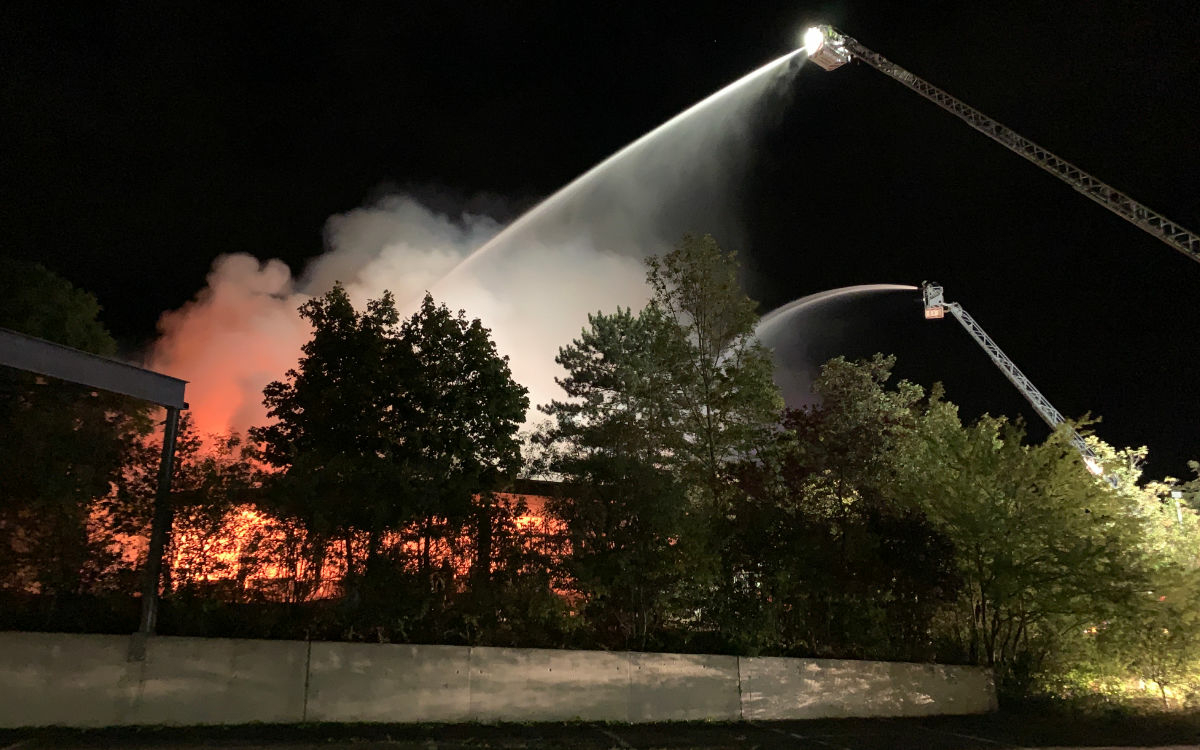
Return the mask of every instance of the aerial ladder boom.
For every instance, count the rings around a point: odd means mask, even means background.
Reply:
[[[1018,134],[989,117],[862,45],[856,40],[837,31],[829,25],[811,27],[803,38],[810,60],[827,70],[832,70],[854,59],[860,60],[897,81],[965,121],[968,125],[1062,180],[1079,192],[1194,260],[1200,263],[1200,236],[1161,215]]]
[[[1041,418],[1054,430],[1066,423],[1065,418],[1033,384],[959,303],[945,301],[943,289],[940,285],[927,282],[922,285],[925,318],[930,319],[941,319],[948,311],[984,350],[997,366],[1029,402]],[[1068,425],[1071,443],[1080,454],[1089,471],[1097,475],[1102,474],[1102,466],[1098,457],[1080,434]]]

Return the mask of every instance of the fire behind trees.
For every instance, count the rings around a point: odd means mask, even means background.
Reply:
[[[402,321],[388,295],[357,311],[339,286],[301,308],[315,330],[299,364],[264,392],[275,421],[249,435],[201,440],[185,423],[175,481],[175,515],[160,631],[167,634],[663,650],[991,663],[1012,692],[1110,695],[1139,678],[1171,706],[1195,696],[1200,645],[1200,531],[1192,508],[1198,483],[1142,484],[1136,467],[1145,453],[1093,445],[1121,484],[1114,490],[1085,471],[1063,433],[1029,445],[1020,423],[988,416],[965,425],[940,389],[891,380],[892,359],[830,360],[813,386],[819,405],[797,413],[781,411],[766,354],[753,338],[754,309],[737,284],[737,261],[708,238],[689,237],[647,269],[653,297],[646,309],[598,313],[559,354],[565,398],[542,408],[548,417],[522,446],[516,434],[527,404],[482,325],[425,299],[417,313]],[[3,377],[0,500],[0,628],[131,632],[136,624],[136,592],[156,459],[147,416],[127,403],[5,371]],[[98,351],[112,350],[93,299],[39,269],[25,266],[3,276],[38,292],[0,310],[0,324]]]

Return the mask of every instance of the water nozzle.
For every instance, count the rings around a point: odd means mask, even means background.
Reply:
[[[922,287],[922,291],[925,319],[939,319],[944,318],[946,309],[943,288],[939,285],[929,282],[923,282]]]

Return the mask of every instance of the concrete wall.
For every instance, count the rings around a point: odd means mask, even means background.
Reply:
[[[459,647],[314,642],[312,646],[306,720],[336,722],[453,722],[470,720],[470,649]]]
[[[996,708],[990,671],[979,668],[873,662],[611,652],[155,637],[146,640],[143,659],[136,658],[137,642],[126,636],[0,633],[0,727],[159,724],[233,724],[253,722],[411,722],[597,720],[624,722],[806,718],[845,716],[889,716],[987,712]]]
[[[737,657],[725,656],[573,651],[532,649],[473,648],[470,661],[470,713],[472,720],[513,720],[544,721],[577,719],[625,722],[678,721],[695,719],[738,720],[740,712]]]
[[[742,717],[749,720],[800,719],[838,717],[875,717],[981,713],[997,710],[996,698],[991,671],[976,667],[886,662],[758,657],[741,659]]]
[[[308,644],[301,642],[221,639],[153,638],[146,640],[143,660],[130,661],[131,637],[122,636],[25,633],[0,633],[0,727],[56,725],[84,727],[142,724],[230,724],[254,722],[297,722],[303,720]]]

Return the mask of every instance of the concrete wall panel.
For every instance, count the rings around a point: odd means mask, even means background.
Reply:
[[[148,639],[143,660],[130,660],[130,636],[21,633],[0,633],[0,727],[61,725],[87,727],[136,724],[215,724],[261,722],[295,722],[303,720],[304,688],[307,644],[300,642],[157,637]]]
[[[136,699],[126,723],[188,725],[262,722],[283,723],[303,721],[308,644],[300,641],[284,641],[157,637],[148,639]]]
[[[998,710],[998,705],[992,671],[984,668],[965,666],[903,663],[889,663],[891,683],[899,688],[899,692],[906,700],[906,716],[927,715],[984,713]]]
[[[307,721],[354,722],[449,722],[470,720],[469,649],[463,647],[313,642],[311,651],[307,711]]]
[[[804,699],[803,660],[774,657],[754,657],[739,659],[742,719],[751,720],[767,720],[783,718],[795,718],[791,714],[798,712],[798,704]]]
[[[0,728],[58,725],[97,727],[125,723],[135,698],[138,672],[126,661],[130,638],[117,636],[0,632]]]
[[[740,717],[740,699],[738,687],[738,657],[729,656],[641,653],[629,653],[631,685],[630,690],[629,722],[704,720],[737,721]]]
[[[754,720],[881,716],[916,716],[938,714],[983,713],[997,708],[990,670],[974,667],[841,660],[770,658],[760,657],[740,660],[743,718]]]
[[[580,719],[589,720],[629,721],[630,672],[628,655],[624,653],[532,649],[472,648],[471,653],[470,692],[470,713],[473,720],[487,721],[496,720],[545,721]]]

